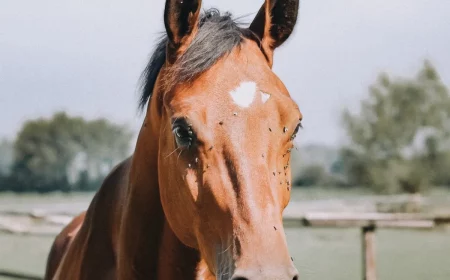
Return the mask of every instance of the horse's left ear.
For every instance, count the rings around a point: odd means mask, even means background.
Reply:
[[[285,42],[292,33],[297,20],[299,7],[299,0],[265,0],[265,2],[254,19],[249,28],[252,31],[261,39],[262,45],[270,60],[270,64],[272,64],[273,50]]]
[[[169,41],[168,42],[168,58],[170,63],[172,63],[184,52],[191,42],[198,28],[198,24],[201,5],[201,0],[166,0],[164,15],[164,22]]]

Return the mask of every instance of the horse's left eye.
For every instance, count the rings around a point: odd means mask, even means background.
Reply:
[[[299,129],[303,127],[301,121],[300,121],[296,127],[291,137],[291,140],[294,140],[296,137],[299,130]]]
[[[194,139],[194,134],[191,127],[187,127],[183,125],[180,124],[173,127],[173,133],[174,133],[177,144],[180,147],[189,147],[191,146]]]

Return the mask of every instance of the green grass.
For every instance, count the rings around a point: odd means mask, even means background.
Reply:
[[[0,234],[0,270],[5,270],[24,273],[39,276],[44,276],[46,261],[53,238],[45,237],[34,237],[26,236],[26,237],[2,234]],[[7,278],[0,277],[2,280]]]
[[[379,230],[376,235],[377,269],[379,279],[384,280],[450,280],[450,232],[431,232],[409,231]],[[362,279],[361,274],[361,260],[360,233],[358,229],[288,229],[287,232],[289,248],[301,275],[300,279],[311,280],[331,279],[338,280]]]
[[[395,231],[391,230],[379,230],[376,237],[377,260],[379,279],[384,280],[450,280],[450,232]],[[359,229],[341,229],[337,230],[323,229],[286,229],[291,254],[303,280],[321,280],[325,279],[342,280],[361,279],[361,254]],[[45,263],[52,238],[21,237],[8,235],[0,235],[0,269],[6,269],[30,273],[34,275],[44,275]]]
[[[36,194],[24,194],[4,193],[0,193],[0,210],[26,210],[39,209],[62,210],[83,209],[88,206],[93,196],[93,193],[77,193],[71,194],[55,193],[42,195]]]
[[[380,280],[450,280],[450,230],[432,231],[378,230],[376,236],[376,244],[378,275]],[[359,229],[318,229],[308,228],[296,229],[288,228],[286,232],[290,251],[296,265],[300,272],[302,280],[321,280],[325,279],[340,280],[346,280],[361,279],[361,254]],[[29,273],[36,275],[43,275],[47,256],[53,238],[31,237],[24,237],[0,234],[0,270],[4,269]],[[0,195],[0,209],[32,209],[41,207],[67,210],[88,204],[93,194],[81,194],[66,196],[59,194],[47,196],[18,196],[10,194],[6,195]],[[293,195],[293,200],[307,200],[350,197],[356,197],[356,195],[345,191],[296,190]],[[450,196],[448,193],[441,192],[437,197]]]

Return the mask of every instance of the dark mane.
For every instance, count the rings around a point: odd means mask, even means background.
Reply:
[[[241,44],[244,38],[257,40],[254,34],[246,28],[242,28],[240,23],[233,19],[229,12],[222,14],[216,9],[211,9],[206,11],[201,15],[199,23],[199,29],[191,44],[186,51],[175,63],[171,76],[176,77],[176,82],[185,82],[194,78],[211,67],[222,57]],[[151,57],[142,75],[142,91],[139,102],[139,109],[143,109],[149,100],[152,94],[159,73],[166,60],[166,48],[168,39],[165,33],[159,40]]]

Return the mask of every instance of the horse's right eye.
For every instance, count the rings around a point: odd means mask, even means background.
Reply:
[[[175,137],[176,142],[179,147],[188,147],[192,146],[194,139],[194,135],[193,131],[191,127],[184,124],[175,124],[172,131]]]

